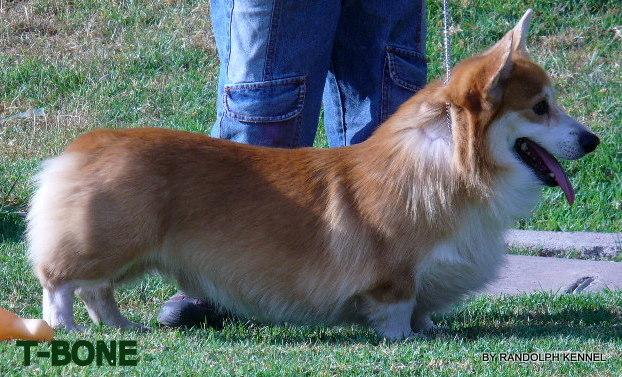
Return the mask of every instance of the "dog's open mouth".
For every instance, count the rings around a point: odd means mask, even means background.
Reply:
[[[549,186],[555,186],[559,185],[564,192],[569,204],[573,204],[575,197],[574,190],[564,170],[556,158],[545,149],[536,143],[527,138],[517,138],[514,148],[517,154],[523,162],[531,168],[539,179],[545,184]]]

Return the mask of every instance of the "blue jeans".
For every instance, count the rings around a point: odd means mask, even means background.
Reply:
[[[217,114],[212,136],[250,144],[279,147],[313,146],[323,101],[325,127],[330,147],[349,145],[363,141],[406,100],[426,83],[427,67],[425,55],[426,21],[427,16],[425,0],[212,0],[212,20],[220,61]]]

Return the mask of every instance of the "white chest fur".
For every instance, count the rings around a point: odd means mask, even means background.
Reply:
[[[495,196],[486,207],[469,207],[456,233],[448,239],[436,245],[430,254],[421,264],[416,272],[417,306],[425,312],[442,311],[469,293],[479,289],[496,277],[505,255],[505,246],[503,240],[503,233],[516,219],[528,215],[538,201],[540,190],[539,186],[530,175],[521,170],[516,173],[501,180],[495,192]]]

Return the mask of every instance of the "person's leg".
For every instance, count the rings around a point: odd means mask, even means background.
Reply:
[[[398,107],[425,85],[427,78],[427,65],[425,57],[425,48],[427,16],[425,0],[368,1],[364,0],[344,0],[338,28],[333,47],[332,62],[324,93],[325,126],[331,147],[354,144],[366,140],[380,124],[396,111]]]
[[[217,117],[211,136],[243,143],[275,147],[289,147],[312,146],[315,137],[325,80],[331,57],[333,39],[340,13],[340,2],[333,0],[308,1],[304,0],[212,0],[212,21],[220,62],[217,108]],[[193,298],[179,291],[164,304],[158,319],[161,324],[172,327],[207,325],[219,326],[229,315],[210,302]]]
[[[212,20],[221,64],[219,84],[217,120],[211,132],[212,136],[250,144],[278,147],[312,146],[315,137],[325,80],[331,57],[333,40],[339,18],[341,2],[333,0],[292,0],[252,1],[212,0]]]

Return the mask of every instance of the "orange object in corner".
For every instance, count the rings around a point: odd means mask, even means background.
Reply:
[[[25,319],[7,310],[0,307],[0,341],[5,340],[23,340],[46,341],[52,341],[54,336],[54,331],[44,320],[38,319]]]

